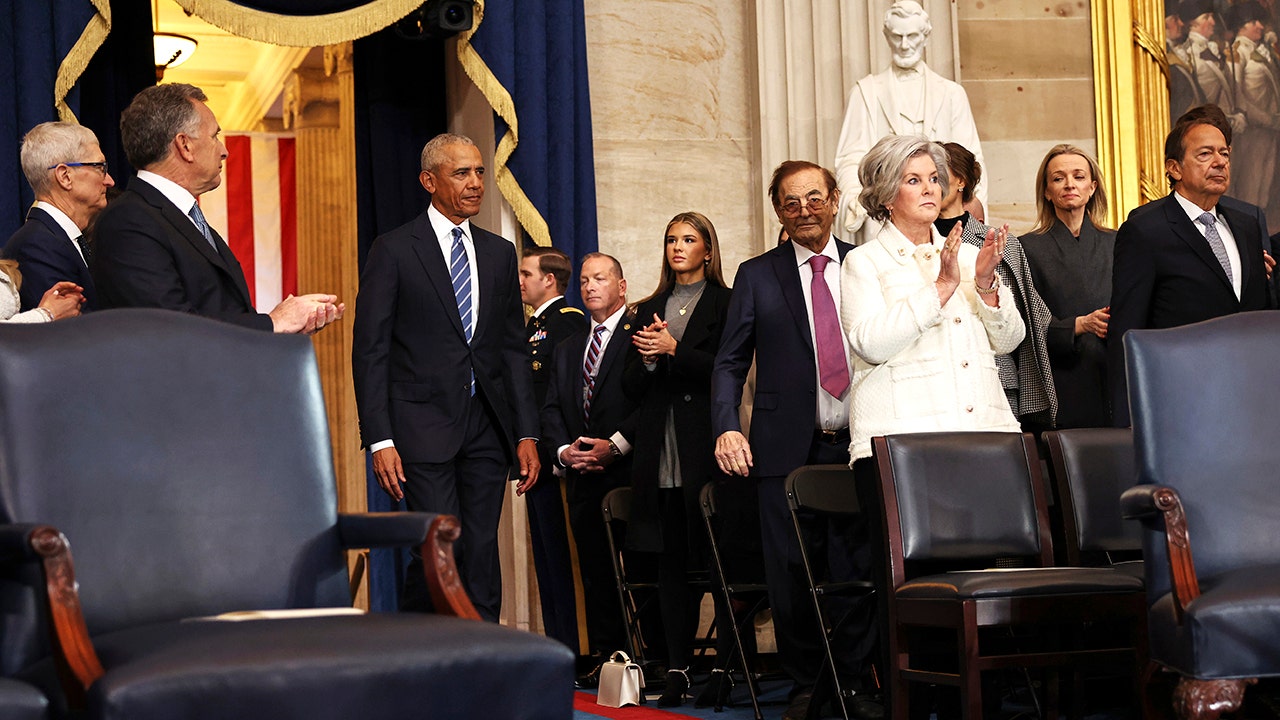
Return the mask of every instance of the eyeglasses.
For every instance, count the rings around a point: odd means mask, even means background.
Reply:
[[[813,196],[807,199],[805,203],[794,200],[781,205],[781,209],[784,215],[788,217],[796,217],[800,215],[802,207],[806,207],[811,213],[815,214],[823,210],[829,202],[829,198]]]
[[[60,166],[75,167],[90,167],[98,169],[105,175],[108,173],[108,165],[107,161],[102,161],[98,162],[72,162],[62,163],[52,166],[46,169],[52,170]]]

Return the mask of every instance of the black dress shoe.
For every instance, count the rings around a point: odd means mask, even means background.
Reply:
[[[860,720],[884,720],[886,714],[884,704],[871,695],[859,693],[845,700],[846,707],[851,718],[856,718]]]
[[[810,707],[813,697],[812,689],[808,689],[799,692],[791,698],[788,708],[782,716],[782,720],[808,720]]]
[[[717,668],[712,670],[711,676],[697,696],[694,703],[695,708],[715,707],[719,708],[731,705],[729,699],[734,683],[729,673]]]
[[[689,688],[689,680],[686,669],[669,669],[666,674],[665,687],[657,702],[658,707],[677,707],[682,705]]]
[[[600,674],[603,662],[587,673],[577,677],[575,681],[575,688],[580,689],[594,689],[598,688],[600,680]]]

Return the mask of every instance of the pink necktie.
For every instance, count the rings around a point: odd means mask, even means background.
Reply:
[[[839,398],[849,386],[850,381],[839,322],[833,298],[824,278],[824,271],[831,258],[824,255],[814,255],[808,261],[812,269],[811,293],[815,334],[815,341],[822,388],[835,398]]]

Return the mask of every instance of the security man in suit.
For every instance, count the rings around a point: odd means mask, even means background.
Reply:
[[[580,272],[581,297],[590,315],[590,325],[562,342],[555,350],[551,381],[541,416],[545,444],[566,479],[569,513],[583,585],[589,649],[599,659],[624,646],[624,629],[601,512],[601,500],[611,489],[629,485],[631,478],[631,454],[639,403],[626,395],[623,382],[626,353],[633,352],[631,338],[640,325],[628,311],[621,265],[612,257],[599,252],[585,255]]]
[[[1253,205],[1223,197],[1229,187],[1232,129],[1224,112],[1213,104],[1193,108],[1180,117],[1165,140],[1165,168],[1173,191],[1166,197],[1133,210],[1119,229],[1115,241],[1110,321],[1107,340],[1108,366],[1114,424],[1121,427],[1130,425],[1122,336],[1131,329],[1175,327],[1241,311],[1268,309],[1272,304],[1267,277],[1274,262],[1264,251],[1265,221],[1261,210]]]
[[[579,648],[577,603],[573,574],[574,570],[568,536],[566,511],[560,478],[553,475],[553,465],[549,453],[543,457],[542,468],[538,482],[526,495],[534,562],[538,583],[545,635],[560,641],[575,651]],[[535,399],[539,407],[543,406],[552,376],[552,357],[556,347],[569,336],[586,329],[588,323],[582,311],[567,304],[564,294],[572,269],[569,258],[560,250],[547,247],[525,248],[519,269],[521,300],[533,311],[526,325],[526,330]]]
[[[267,314],[254,309],[242,267],[220,235],[208,225],[198,204],[199,196],[219,186],[226,149],[220,138],[221,130],[201,88],[184,84],[161,84],[140,91],[121,115],[121,138],[129,162],[139,171],[126,190],[101,213],[95,228],[95,247],[90,265],[100,308],[147,307],[188,312],[251,328],[282,333],[313,333],[342,316],[345,308],[333,294],[314,294],[288,297]]]
[[[96,297],[88,265],[93,250],[85,231],[107,204],[106,192],[115,185],[95,134],[85,126],[62,122],[46,122],[35,126],[24,138],[20,153],[22,169],[36,197],[36,202],[28,213],[26,222],[4,245],[4,256],[18,262],[23,280],[20,290],[22,311],[38,307],[43,295],[60,281],[70,281],[83,288],[82,313],[94,310]]]

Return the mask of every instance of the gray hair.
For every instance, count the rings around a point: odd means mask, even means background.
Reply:
[[[946,197],[949,187],[949,178],[946,152],[941,145],[919,135],[889,135],[884,137],[871,148],[862,159],[858,173],[859,181],[862,186],[858,201],[872,218],[881,222],[887,221],[889,214],[886,205],[897,197],[908,160],[919,155],[927,155],[935,162],[942,197]]]
[[[195,134],[198,130],[200,120],[193,101],[207,102],[208,98],[200,88],[188,84],[172,83],[148,87],[137,94],[122,114],[120,122],[122,143],[129,162],[135,169],[144,169],[164,160],[169,156],[173,139],[179,134]]]
[[[52,179],[49,169],[62,163],[81,162],[88,160],[83,155],[99,144],[96,136],[90,129],[77,124],[62,122],[46,122],[37,125],[24,136],[20,152],[20,163],[24,174],[35,195],[40,196],[49,191]]]
[[[916,0],[895,0],[886,11],[883,24],[883,32],[888,33],[888,25],[891,17],[906,19],[919,16],[924,18],[923,33],[927,36],[931,33],[932,27],[928,14]]]
[[[446,146],[456,144],[475,146],[474,141],[463,135],[451,133],[444,133],[436,136],[426,143],[421,153],[420,163],[422,171],[431,171],[438,167],[447,160],[443,151]]]
[[[615,257],[599,251],[589,253],[583,256],[580,267],[584,266],[587,261],[594,259],[604,259],[610,261],[614,273],[618,279],[624,279],[623,270],[619,261]]]

